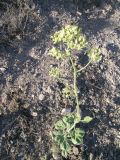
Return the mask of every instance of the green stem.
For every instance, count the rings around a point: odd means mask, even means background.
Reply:
[[[77,70],[74,62],[71,56],[70,59],[70,60],[72,64],[73,71],[73,75],[74,79],[72,80],[74,80],[73,84],[75,97],[76,99],[76,105],[77,115],[80,119],[80,107],[79,106],[80,104],[78,96],[78,92],[77,81]]]
[[[68,134],[74,127],[75,129],[76,124],[75,122],[72,127],[68,130]]]
[[[77,69],[77,73],[80,72],[86,68],[91,62],[90,60],[85,66],[78,70]]]

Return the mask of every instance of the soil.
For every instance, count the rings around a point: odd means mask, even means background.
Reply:
[[[1,17],[0,24],[0,104],[0,160],[41,160],[46,158],[48,160],[53,159],[51,152],[51,146],[52,146],[50,133],[54,122],[61,116],[62,109],[67,108],[74,107],[74,103],[70,100],[66,102],[61,95],[61,84],[57,83],[49,77],[49,69],[58,63],[48,55],[48,51],[51,46],[51,41],[50,36],[56,31],[67,24],[73,23],[81,27],[83,32],[87,37],[89,46],[96,46],[101,48],[102,58],[100,62],[90,66],[83,72],[78,79],[82,116],[88,115],[93,117],[93,120],[90,124],[83,126],[86,132],[84,139],[84,144],[74,149],[73,153],[69,155],[68,160],[120,160],[120,0],[111,0],[99,1],[99,4],[91,1],[82,1],[77,4],[71,0],[72,1],[54,0],[46,1],[36,0],[33,4],[32,0],[29,12],[24,12],[29,14],[28,18],[24,18],[27,16],[21,16],[24,20],[19,24],[24,26],[23,28],[10,26],[7,20],[3,23],[5,10],[1,9],[0,13]],[[69,69],[66,74],[67,74],[69,82],[72,78]],[[57,159],[63,160],[64,158],[60,154]],[[69,68],[69,64],[65,66]],[[10,18],[10,21],[15,20]]]

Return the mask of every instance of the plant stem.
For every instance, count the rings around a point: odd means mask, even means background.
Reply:
[[[70,59],[70,60],[72,64],[73,71],[73,75],[74,79],[73,78],[74,83],[73,81],[74,92],[76,100],[76,105],[77,115],[80,119],[80,106],[79,108],[80,103],[78,97],[78,93],[77,80],[77,70],[74,62],[71,56]]]
[[[74,127],[75,129],[76,124],[75,122],[72,127],[68,130],[68,134]]]
[[[86,68],[91,62],[90,60],[85,66],[78,70],[77,69],[77,73],[80,72]]]

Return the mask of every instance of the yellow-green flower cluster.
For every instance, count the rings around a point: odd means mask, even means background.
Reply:
[[[100,60],[101,58],[100,53],[101,53],[99,48],[91,48],[88,52],[88,54],[87,54],[91,62],[95,62]]]
[[[52,68],[49,72],[49,74],[51,77],[58,78],[60,77],[60,72],[59,68],[55,67],[56,68]]]
[[[58,49],[54,47],[49,51],[49,55],[50,55],[57,59],[57,60],[62,59],[66,57],[70,56],[71,53],[69,49],[67,49],[63,52],[62,52]]]
[[[50,55],[57,59],[60,59],[64,57],[64,54],[58,49],[54,47],[49,51],[49,55]]]
[[[67,45],[68,49],[73,49],[80,50],[85,47],[86,43],[86,39],[85,36],[82,35],[81,32],[80,28],[78,26],[72,25],[67,25],[66,27],[55,33],[52,37],[53,43],[56,44],[60,43],[61,42],[65,43]]]

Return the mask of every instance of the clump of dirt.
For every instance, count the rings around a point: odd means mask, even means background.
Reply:
[[[1,36],[0,43],[6,44],[7,42],[7,45],[12,44],[14,45],[13,42],[15,40],[19,41],[26,33],[26,27],[28,31],[27,24],[31,25],[29,24],[31,23],[29,22],[34,21],[37,19],[37,22],[39,17],[38,17],[35,11],[35,5],[32,0],[7,0],[5,1],[1,0],[0,3],[0,10],[1,8],[0,15],[1,16],[0,23],[0,31],[1,29],[0,36]]]
[[[80,146],[75,146],[72,153],[68,157],[69,160],[120,160],[120,122],[119,118],[120,112],[120,51],[120,28],[119,24],[120,18],[120,14],[119,10],[120,2],[116,0],[115,2],[108,0],[101,3],[99,7],[94,5],[91,3],[87,6],[83,0],[79,5],[79,7],[72,1],[47,1],[37,1],[29,3],[31,1],[16,1],[10,1],[9,5],[6,0],[5,3],[0,3],[0,7],[3,7],[0,13],[2,16],[0,23],[0,34],[2,34],[2,42],[0,39],[0,159],[13,160],[13,159],[20,160],[40,160],[44,157],[49,160],[53,158],[51,152],[51,148],[52,146],[50,133],[51,133],[53,123],[60,118],[62,109],[66,108],[74,108],[74,103],[70,100],[63,99],[61,92],[62,84],[52,80],[49,76],[49,70],[52,66],[57,65],[56,61],[47,54],[51,46],[50,36],[56,31],[67,24],[75,23],[77,25],[82,28],[83,33],[86,35],[90,46],[96,46],[101,48],[102,58],[100,62],[90,66],[78,78],[79,92],[81,103],[82,116],[88,115],[93,117],[93,121],[86,126],[83,126],[86,132],[84,139],[84,144]],[[21,16],[22,21],[19,26],[17,18],[18,9],[20,5],[17,6],[11,15],[15,22],[14,24],[10,17],[9,20],[5,18],[6,23],[2,23],[5,15],[8,16],[8,10],[2,6],[8,5],[16,6],[16,3],[22,3],[24,10],[26,5],[29,6],[27,12]],[[80,52],[80,65],[83,65],[84,56]],[[68,78],[70,82],[72,78],[69,70],[67,70]],[[62,72],[64,72],[63,65],[60,63]],[[57,159],[64,159],[60,154]],[[11,43],[10,35],[14,35]],[[16,32],[18,27],[22,32]],[[7,39],[3,40],[4,34]],[[70,68],[67,64],[65,68]],[[81,6],[86,5],[85,9]],[[30,6],[34,4],[32,9]]]

